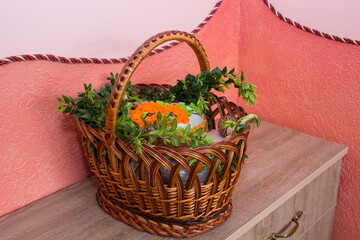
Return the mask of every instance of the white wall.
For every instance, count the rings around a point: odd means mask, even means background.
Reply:
[[[92,57],[115,58],[126,57],[132,54],[135,49],[148,38],[156,33],[168,30],[182,30],[190,32],[207,17],[217,1],[213,0],[133,0],[53,0],[49,1],[43,0],[18,0],[14,1],[0,0],[0,15],[2,19],[0,26],[0,58],[24,54],[51,54],[69,57]]]

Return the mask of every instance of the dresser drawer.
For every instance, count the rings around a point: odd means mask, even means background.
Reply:
[[[330,240],[331,238],[334,219],[336,206],[334,206],[328,210],[319,220],[298,238],[295,240],[315,240],[313,239],[320,240]]]
[[[299,220],[299,226],[296,232],[287,239],[296,239],[309,229],[330,209],[336,205],[337,191],[339,180],[341,164],[341,159],[333,165],[294,195],[282,205],[275,210],[238,239],[241,240],[267,239],[274,233],[286,233],[296,225],[292,220],[293,216],[299,211],[302,211],[303,213]],[[332,226],[332,220],[330,220],[328,224]]]

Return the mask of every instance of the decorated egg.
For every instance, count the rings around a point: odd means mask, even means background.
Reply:
[[[178,124],[178,126],[183,127],[185,127],[190,124],[192,132],[193,131],[194,131],[201,128],[203,129],[201,133],[208,132],[208,122],[205,114],[200,115],[194,112],[192,112],[192,113],[189,117],[189,121],[187,124],[183,124],[183,123]]]
[[[226,137],[228,133],[227,132],[229,127],[223,128],[225,127],[223,127],[226,121],[231,120],[236,121],[236,119],[235,118],[228,115],[224,115],[226,116],[221,117],[218,122],[218,130],[221,136]]]
[[[130,116],[133,121],[137,123],[141,127],[146,126],[141,118],[145,120],[148,125],[156,121],[157,121],[157,115],[159,111],[163,117],[170,112],[170,116],[175,116],[179,127],[185,127],[190,124],[192,132],[196,130],[196,129],[203,128],[202,133],[208,131],[208,124],[206,116],[204,114],[200,115],[193,112],[190,107],[184,104],[180,103],[165,103],[160,101],[154,102],[150,101],[148,102],[144,102],[136,107],[136,108],[130,111]]]

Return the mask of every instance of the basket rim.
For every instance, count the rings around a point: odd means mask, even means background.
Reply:
[[[164,147],[172,150],[177,149],[181,150],[182,149],[193,149],[193,150],[201,148],[212,147],[215,145],[233,143],[232,139],[233,140],[240,136],[246,136],[249,134],[250,130],[250,126],[248,126],[244,131],[233,136],[227,140],[223,140],[218,142],[214,142],[210,145],[206,146],[201,146],[196,148],[192,148],[188,147],[187,148],[181,147],[174,147],[174,148],[166,146],[158,146],[150,145],[145,143],[144,145],[145,145],[152,148],[160,147]],[[88,127],[91,132],[92,133],[97,132],[97,134],[105,135],[105,131],[102,131],[104,130],[98,128],[94,128],[85,122],[83,119],[77,118],[74,117],[76,121],[82,122],[84,125]],[[128,147],[130,147],[134,144],[129,145],[131,146],[128,145],[124,142]],[[117,139],[121,140],[123,143],[123,139],[122,141],[117,135]],[[101,139],[101,137],[98,138]]]

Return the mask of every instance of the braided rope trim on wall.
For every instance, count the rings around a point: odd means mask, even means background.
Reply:
[[[0,66],[6,64],[14,62],[27,61],[34,61],[38,60],[43,61],[48,61],[62,63],[69,63],[74,64],[78,63],[93,64],[108,64],[125,63],[130,57],[120,58],[72,58],[64,57],[48,54],[29,54],[27,55],[21,55],[8,57],[0,60]],[[189,33],[193,35],[199,32],[214,15],[217,11],[221,4],[223,0],[218,0],[214,7],[207,17],[193,30]],[[152,51],[149,55],[150,56],[157,54],[173,47],[177,45],[182,42],[175,41],[168,44],[158,48]]]
[[[281,13],[276,10],[272,4],[270,4],[268,0],[263,0],[263,1],[268,7],[277,17],[286,22],[300,29],[305,31],[316,35],[321,37],[340,42],[345,43],[347,43],[359,46],[360,45],[360,41],[358,40],[354,40],[333,35],[328,34],[305,26],[299,23],[295,22],[288,18],[283,16]]]

